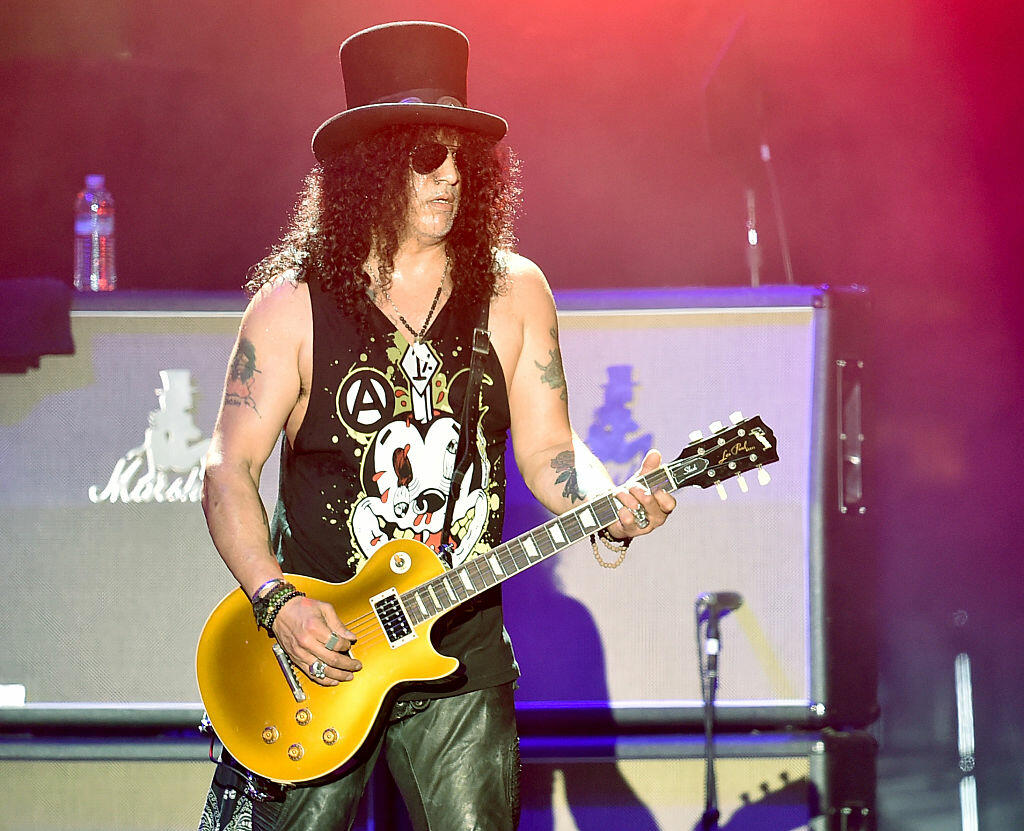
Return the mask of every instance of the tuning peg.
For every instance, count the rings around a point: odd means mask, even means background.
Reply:
[[[712,433],[717,433],[723,430],[724,426],[721,421],[715,421],[709,425],[709,429],[710,429]]]
[[[733,425],[737,425],[741,423],[744,419],[741,411],[736,411],[729,415],[730,420]]]
[[[688,438],[691,443],[697,442],[703,438],[703,434],[701,430],[695,430],[690,433]]]
[[[741,492],[746,493],[749,491],[749,487],[745,479],[742,474],[739,474],[735,477],[739,488]]]
[[[720,482],[715,482],[715,487],[721,500],[726,502],[728,495],[722,483]]]
[[[757,469],[757,477],[759,485],[763,486],[768,484],[771,480],[769,473],[760,465]]]

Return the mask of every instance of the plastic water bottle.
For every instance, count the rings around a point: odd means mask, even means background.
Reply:
[[[77,196],[75,206],[75,251],[74,288],[81,291],[111,291],[117,287],[114,247],[114,200],[105,187],[105,177],[101,174],[88,174],[85,178],[85,187]]]

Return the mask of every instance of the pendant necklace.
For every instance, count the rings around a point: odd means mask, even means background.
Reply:
[[[415,345],[421,343],[432,319],[443,289],[444,283],[450,268],[450,258],[446,255],[446,261],[440,282],[434,296],[432,303],[421,328],[418,333],[409,323],[392,299],[388,291],[377,277],[377,284],[381,291],[392,307],[399,320],[413,337]]]

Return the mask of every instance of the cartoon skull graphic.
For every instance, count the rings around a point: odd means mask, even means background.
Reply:
[[[437,551],[452,481],[459,436],[459,425],[452,417],[444,416],[433,421],[426,427],[410,421],[393,421],[378,432],[367,454],[363,474],[367,495],[357,503],[352,515],[353,535],[362,552],[368,557],[381,546],[397,537],[415,539]],[[453,513],[452,540],[455,545],[452,566],[464,562],[482,534],[487,520],[487,498],[485,492],[489,477],[488,465],[475,458],[457,496]]]

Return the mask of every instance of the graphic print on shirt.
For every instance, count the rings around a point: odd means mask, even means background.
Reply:
[[[349,564],[356,571],[381,546],[396,538],[415,539],[438,551],[459,440],[459,424],[449,403],[453,387],[465,383],[469,369],[460,369],[450,379],[444,371],[444,359],[430,343],[407,343],[400,333],[393,333],[384,371],[357,364],[351,366],[335,392],[336,414],[360,449],[360,491],[351,507],[326,503],[324,519],[333,524],[345,521],[357,548]],[[482,428],[478,427],[472,450],[473,460],[456,498],[452,522],[453,566],[464,562],[475,550],[486,551],[489,546],[481,542],[488,520],[488,514],[498,500],[490,474]],[[482,426],[487,407],[481,407],[480,422]],[[482,384],[494,383],[485,373]],[[464,347],[453,349],[453,360]]]

